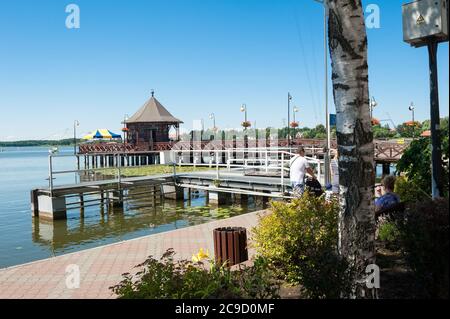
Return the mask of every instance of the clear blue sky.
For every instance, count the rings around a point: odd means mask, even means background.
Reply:
[[[312,126],[325,120],[323,90],[323,11],[321,5],[312,0],[173,0],[129,1],[73,0],[81,9],[81,29],[70,30],[65,27],[67,0],[26,0],[9,1],[1,0],[0,8],[0,140],[70,137],[73,120],[80,120],[79,134],[98,128],[107,128],[118,131],[125,113],[131,115],[149,98],[151,89],[155,89],[157,98],[177,117],[185,121],[185,129],[190,129],[193,120],[204,119],[207,126],[212,126],[207,114],[215,112],[219,128],[237,127],[243,116],[238,110],[242,103],[247,103],[249,119],[259,127],[281,126],[286,116],[286,95],[289,90],[300,110],[297,116],[301,126]],[[401,6],[405,1],[395,0],[363,1],[364,5],[378,4],[381,10],[381,28],[368,30],[369,50],[370,93],[379,103],[373,114],[380,119],[387,119],[389,114],[396,124],[410,119],[408,105],[412,100],[416,105],[416,119],[423,120],[429,117],[428,59],[426,49],[413,49],[402,41]],[[441,116],[448,115],[449,98],[448,87],[448,43],[439,46],[439,69]],[[330,88],[330,108],[334,109]]]

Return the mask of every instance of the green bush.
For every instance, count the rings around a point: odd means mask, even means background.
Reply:
[[[406,211],[403,216],[396,218],[396,224],[400,232],[400,239],[402,248],[406,254],[406,259],[409,265],[414,272],[420,289],[423,293],[423,297],[432,298],[449,298],[449,261],[450,257],[449,238],[449,208],[447,199],[437,199],[418,202],[408,205]]]
[[[411,142],[408,148],[406,149],[401,158],[397,163],[396,168],[398,172],[403,173],[416,189],[424,191],[427,194],[431,194],[431,138],[418,138]],[[448,197],[449,185],[448,172],[449,174],[449,136],[448,117],[441,119],[441,127],[440,131],[441,135],[442,162],[441,162],[443,169],[441,177],[443,184],[443,192],[445,197]]]
[[[415,184],[415,183],[404,176],[400,176],[396,179],[394,192],[399,196],[402,202],[408,202],[412,203],[418,201],[430,199],[430,195],[429,195],[419,186]]]
[[[343,294],[349,294],[351,286],[350,272],[345,261],[339,257],[337,252],[338,232],[338,218],[339,206],[336,201],[326,202],[323,197],[316,197],[306,192],[301,198],[295,199],[290,203],[272,202],[271,214],[262,217],[258,226],[253,229],[255,244],[258,253],[269,261],[277,271],[278,276],[289,283],[301,286],[303,295],[312,298],[338,298]]]
[[[128,273],[123,274],[123,280],[117,285],[109,288],[120,298],[127,299],[206,299],[219,298],[235,299],[246,298],[259,299],[278,298],[279,284],[274,280],[269,264],[262,258],[255,259],[253,267],[241,267],[237,270],[233,271],[226,267],[218,265],[211,261],[211,266],[207,270],[202,261],[195,262],[184,260],[174,261],[175,252],[170,249],[158,260],[150,256],[145,262],[135,267],[141,268],[134,276]]]
[[[379,232],[378,237],[381,241],[389,244],[393,244],[397,243],[400,237],[400,235],[399,231],[397,227],[394,222],[388,221],[384,221],[386,222],[382,222],[379,226]]]

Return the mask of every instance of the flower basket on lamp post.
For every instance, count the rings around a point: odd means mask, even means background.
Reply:
[[[380,121],[378,119],[374,118],[371,119],[372,126],[376,126],[380,125]]]
[[[299,123],[297,122],[291,122],[290,125],[292,128],[298,128],[299,127]]]
[[[251,127],[251,122],[249,121],[245,121],[241,123],[241,126],[246,129],[250,127]]]

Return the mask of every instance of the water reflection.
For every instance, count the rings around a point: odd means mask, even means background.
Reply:
[[[137,188],[129,191],[129,196],[122,209],[115,208],[113,211],[101,210],[99,206],[86,208],[82,214],[80,210],[74,210],[68,211],[68,220],[50,221],[33,217],[32,228],[32,241],[50,250],[55,255],[134,238],[199,224],[220,219],[228,218],[263,208],[263,202],[252,197],[244,201],[239,201],[233,198],[225,205],[217,206],[207,204],[207,197],[204,192],[192,193],[190,197],[186,195],[184,201],[162,200],[158,197],[155,203],[152,196],[142,196],[142,189]]]

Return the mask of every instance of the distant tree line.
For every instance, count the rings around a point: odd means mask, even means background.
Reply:
[[[375,139],[385,139],[408,138],[418,137],[425,131],[430,130],[430,120],[426,120],[422,122],[417,121],[414,124],[409,122],[401,124],[394,128],[389,127],[389,125],[374,124],[372,128]],[[290,128],[289,132],[292,137],[311,139],[322,139],[326,138],[326,128],[322,123],[313,128],[305,127]],[[258,134],[259,138],[264,138],[264,130],[268,136],[268,134],[278,133],[278,138],[282,139],[287,138],[288,132],[288,127],[278,128],[265,128],[258,129]],[[241,139],[246,135],[254,138],[256,135],[255,129],[249,128],[246,130],[227,130],[225,133],[226,139],[230,139],[235,135],[237,139]],[[210,129],[205,129],[202,133],[202,140],[210,140],[212,135],[216,139],[220,139],[221,131],[215,132]],[[441,118],[441,127],[448,127],[449,117]],[[336,138],[336,127],[332,126],[331,129],[331,137]],[[189,140],[190,134],[182,134],[182,139]]]
[[[42,146],[69,146],[73,145],[73,138],[69,139],[53,140],[34,140],[12,141],[3,141],[5,142],[0,141],[0,147],[21,147]],[[77,144],[79,141],[81,140],[77,140]]]

